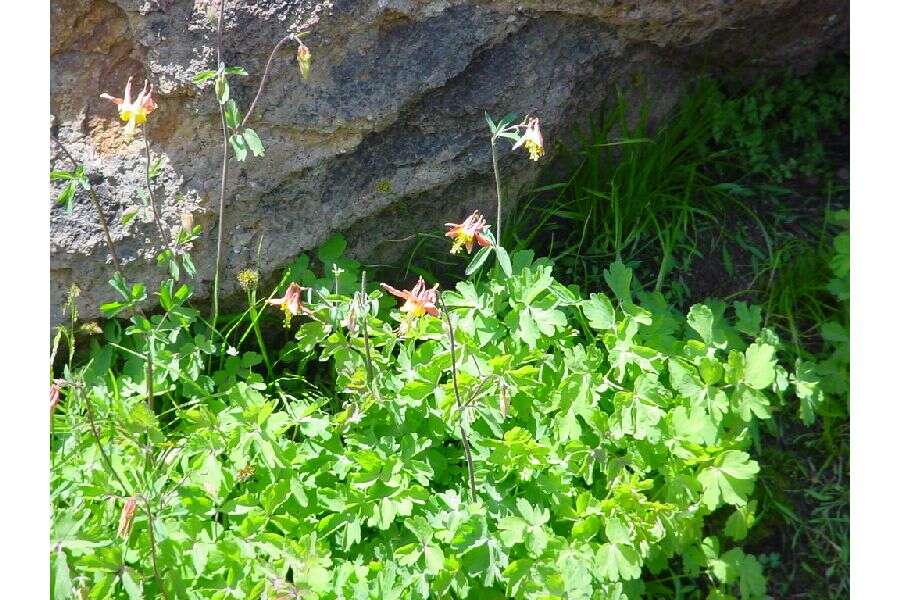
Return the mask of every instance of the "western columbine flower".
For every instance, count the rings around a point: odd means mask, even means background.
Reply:
[[[461,224],[447,223],[445,225],[451,228],[445,235],[454,239],[454,243],[451,249],[451,254],[455,254],[465,245],[467,253],[471,254],[475,241],[482,247],[490,246],[491,242],[481,233],[487,229],[485,217],[476,210]]]
[[[401,325],[401,333],[405,332],[410,322],[415,319],[422,316],[427,313],[433,316],[438,316],[438,310],[436,305],[437,299],[437,290],[439,283],[430,289],[426,289],[426,284],[423,278],[419,277],[417,284],[410,290],[398,290],[384,283],[380,286],[393,295],[397,297],[405,300],[405,304],[401,307],[400,311],[408,314]]]
[[[133,103],[131,100],[131,93],[132,77],[129,78],[124,91],[124,98],[117,98],[105,93],[101,94],[100,97],[111,101],[118,106],[119,115],[121,120],[127,123],[125,130],[126,135],[133,135],[136,126],[144,123],[151,112],[158,107],[152,97],[153,86],[145,80],[144,87]]]
[[[288,287],[283,298],[272,299],[268,300],[268,304],[278,306],[285,312],[285,327],[289,327],[292,316],[297,316],[301,314],[306,314],[315,319],[315,317],[311,311],[302,304],[301,297],[302,291],[307,290],[296,283],[292,282]]]
[[[528,119],[519,126],[525,128],[525,131],[521,138],[513,145],[513,151],[523,145],[529,151],[530,159],[536,161],[544,154],[544,148],[542,135],[540,129],[539,119],[537,117]]]
[[[117,532],[118,536],[124,539],[127,539],[131,531],[137,506],[137,498],[133,496],[126,500],[121,512]]]

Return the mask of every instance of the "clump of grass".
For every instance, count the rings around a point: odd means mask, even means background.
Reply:
[[[564,182],[538,187],[522,199],[516,225],[516,243],[520,247],[543,243],[557,259],[562,274],[591,286],[600,276],[604,265],[617,259],[640,267],[645,279],[653,282],[655,291],[663,290],[668,274],[698,254],[698,239],[707,228],[719,225],[719,218],[730,196],[710,175],[712,165],[724,158],[724,153],[713,151],[709,145],[713,132],[708,115],[714,87],[710,81],[701,81],[693,93],[686,96],[671,120],[653,134],[648,127],[648,104],[643,105],[636,121],[630,118],[628,104],[622,96],[617,97],[611,110],[592,122],[582,136],[579,150],[566,150],[566,160],[576,165],[570,178]]]

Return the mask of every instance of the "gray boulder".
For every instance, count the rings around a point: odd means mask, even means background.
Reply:
[[[235,296],[235,272],[258,261],[265,277],[339,230],[348,237],[351,253],[362,258],[388,260],[402,250],[401,238],[464,217],[471,208],[480,208],[493,222],[494,200],[485,110],[496,116],[512,111],[540,115],[550,160],[559,137],[585,123],[616,87],[653,98],[657,117],[664,114],[693,76],[712,70],[751,73],[788,65],[805,70],[830,50],[848,45],[849,5],[840,0],[567,0],[479,1],[435,0],[227,0],[224,62],[248,69],[249,77],[231,77],[231,93],[244,111],[250,103],[272,47],[287,31],[302,32],[313,57],[309,80],[301,79],[291,43],[275,56],[269,81],[250,124],[266,144],[266,157],[231,163],[224,224],[226,249],[222,271],[222,296]],[[214,265],[221,144],[219,115],[212,91],[190,83],[197,71],[215,67],[216,0],[51,0],[51,108],[53,133],[91,174],[128,277],[155,289],[164,272],[151,260],[161,248],[158,230],[145,206],[143,141],[124,139],[114,105],[98,97],[103,91],[119,96],[128,77],[153,81],[159,109],[151,115],[148,132],[153,160],[162,159],[162,168],[154,183],[163,229],[174,233],[187,212],[206,230],[192,251],[198,271],[194,298],[208,299]],[[80,195],[71,215],[55,204],[50,211],[52,325],[61,321],[65,292],[73,282],[80,287],[80,316],[96,316],[98,304],[112,300],[110,256],[89,198]],[[516,184],[528,183],[536,174],[535,164],[505,146],[501,160],[504,173]],[[51,143],[51,170],[72,166]],[[137,209],[137,216],[126,225],[122,219]],[[55,198],[62,186],[53,184],[49,193]]]

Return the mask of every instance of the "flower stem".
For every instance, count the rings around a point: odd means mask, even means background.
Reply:
[[[109,227],[98,198],[94,190],[91,186],[88,191],[94,208],[98,216],[99,221],[105,237],[107,245],[115,271],[124,278],[121,268],[115,245],[111,236]],[[62,143],[54,136],[53,140],[73,165],[73,168],[77,168],[78,164]]]
[[[115,270],[124,282],[125,279],[105,215],[94,188],[90,186],[88,192],[105,236],[107,245]],[[148,348],[145,357],[147,365],[147,403],[152,413],[154,402],[153,375],[153,360],[152,349],[148,337]],[[77,168],[78,164],[66,148],[57,138],[53,136],[53,139],[72,164],[73,168]],[[141,317],[146,318],[144,313],[140,306],[135,306],[135,310]],[[72,334],[74,337],[74,326]]]
[[[250,117],[253,112],[262,93],[270,71],[271,65],[275,55],[282,45],[289,41],[294,37],[293,34],[288,34],[278,41],[271,52],[266,64],[259,86],[257,93],[252,102],[240,124],[241,128],[245,127]]]
[[[501,183],[499,166],[497,149],[496,138],[492,137],[491,142],[492,161],[495,179],[497,200],[496,223],[496,241],[499,246],[502,246],[501,233],[502,199]]]
[[[369,306],[368,299],[366,295],[366,273],[364,270],[361,278],[360,297],[365,299],[365,307],[360,307],[364,314],[362,315],[361,324],[363,335],[366,359],[366,367],[367,383],[370,390],[377,396],[373,386],[373,365],[371,355],[370,344],[367,326],[368,314]]]
[[[476,497],[476,489],[474,471],[474,464],[465,424],[465,414],[459,391],[457,377],[455,339],[452,323],[449,312],[447,311],[442,298],[442,293],[438,292],[437,297],[441,310],[447,321],[449,336],[451,359],[451,373],[454,393],[458,409],[460,413],[460,432],[467,464],[468,480],[472,500],[474,501]]]
[[[154,576],[160,589],[161,594],[165,600],[169,600],[169,596],[164,584],[157,565],[157,551],[155,539],[155,535],[153,529],[153,513],[151,512],[150,503],[148,498],[144,498],[145,511],[147,515],[148,523],[148,530],[151,560]]]
[[[102,444],[95,420],[91,403],[86,395],[79,385],[73,384],[73,389],[79,390],[82,399],[84,403],[89,424],[94,439],[106,467],[110,473],[120,485],[125,495],[130,495],[128,486],[124,482],[117,472],[116,472],[106,451]]]
[[[248,297],[248,301],[252,326],[270,379],[274,376],[272,365],[269,358],[267,350],[258,321],[260,316],[256,306],[256,291],[251,289],[247,291]]]
[[[224,108],[217,98],[217,103],[219,110],[223,136],[223,156],[221,172],[220,187],[215,265],[212,295],[213,304],[212,308],[211,323],[212,329],[215,330],[219,313],[219,282],[224,233],[224,212],[226,188],[226,183],[228,172],[228,131]],[[217,69],[222,63],[222,38],[224,23],[225,0],[220,0],[217,33]]]
[[[145,155],[145,179],[148,192],[152,215],[165,248],[170,248],[170,241],[163,227],[157,208],[155,197],[152,186],[150,174],[151,166],[151,158],[149,142],[147,134],[148,123],[145,123],[142,129],[142,135],[144,143]]]

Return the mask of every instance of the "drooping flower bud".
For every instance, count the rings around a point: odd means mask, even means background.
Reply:
[[[50,398],[50,413],[52,414],[60,401],[60,387],[55,382],[50,384],[50,390],[49,394]]]
[[[137,506],[137,498],[133,496],[125,500],[120,516],[117,533],[120,538],[127,539],[130,534],[132,528]]]
[[[540,129],[540,123],[538,118],[534,117],[525,120],[519,127],[524,127],[525,131],[521,138],[514,144],[513,149],[514,150],[524,145],[525,149],[529,151],[529,158],[535,161],[539,160],[544,154],[544,147],[542,135]]]
[[[298,45],[296,55],[297,61],[301,75],[305,81],[308,79],[310,70],[311,56],[310,50],[308,48],[303,42],[298,39],[297,41]]]

